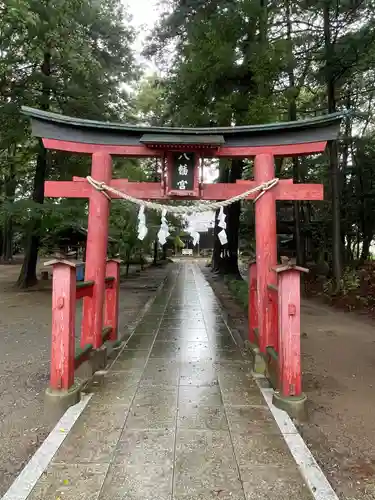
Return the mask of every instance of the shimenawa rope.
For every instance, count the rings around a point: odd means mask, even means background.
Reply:
[[[86,179],[96,190],[102,192],[111,201],[111,197],[108,193],[112,194],[127,201],[143,207],[161,212],[165,211],[168,213],[175,215],[188,215],[210,211],[216,211],[222,207],[226,207],[234,203],[242,200],[253,194],[259,192],[258,196],[254,199],[254,203],[260,199],[264,194],[266,192],[274,187],[278,184],[279,179],[275,178],[269,181],[263,183],[253,188],[231,198],[217,202],[202,202],[187,206],[177,206],[160,204],[146,200],[135,198],[102,182],[95,180],[91,176],[87,176]]]

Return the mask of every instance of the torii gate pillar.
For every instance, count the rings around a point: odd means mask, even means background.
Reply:
[[[108,237],[109,211],[110,203],[109,199],[100,192],[96,190],[92,190],[89,199],[88,234],[87,238],[86,255],[85,281],[94,281],[93,293],[93,297],[85,297],[83,300],[83,316],[81,340],[81,348],[88,344],[92,344],[95,349],[99,348],[102,344],[103,306],[105,293],[105,281]],[[101,182],[109,184],[112,178],[112,159],[110,154],[106,152],[96,152],[92,154],[92,161],[91,176]]]
[[[259,347],[261,352],[265,354],[267,346],[275,346],[273,337],[277,333],[271,330],[271,324],[268,320],[269,311],[268,300],[268,284],[276,285],[276,274],[271,269],[277,265],[277,239],[276,220],[275,197],[274,190],[268,190],[262,195],[255,204],[255,214],[256,222],[255,226],[256,238],[257,289],[259,340]],[[275,176],[274,158],[272,154],[260,154],[255,157],[254,166],[254,173],[255,183],[260,184],[272,180]]]

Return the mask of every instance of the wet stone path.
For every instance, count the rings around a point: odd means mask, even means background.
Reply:
[[[221,315],[221,310],[212,290],[195,264],[186,264],[175,267],[162,291],[109,370],[102,385],[93,388],[94,395],[47,469],[29,496],[29,500],[126,500],[306,500],[312,498],[260,392],[251,376],[250,365],[236,345]]]

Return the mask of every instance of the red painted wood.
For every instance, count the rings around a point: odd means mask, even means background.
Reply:
[[[254,331],[258,326],[258,319],[257,296],[257,272],[256,263],[251,263],[249,266],[249,300],[248,309],[249,339],[250,344],[257,344],[257,338]]]
[[[81,298],[87,297],[91,297],[93,296],[93,292],[94,286],[93,284],[87,284],[89,285],[77,287],[76,292],[76,300],[83,299]]]
[[[86,177],[74,176],[73,175],[72,181],[76,183],[80,182],[82,183],[86,183],[87,181]],[[124,181],[128,182],[127,178],[126,180],[125,178]]]
[[[324,200],[323,190],[323,186],[319,184],[293,184],[288,180],[280,180],[277,186],[272,189],[275,199],[282,200]],[[207,200],[221,200],[233,197],[257,186],[264,181],[255,180],[233,184],[217,183],[219,184],[204,184],[202,199]],[[249,195],[247,199],[252,199],[257,198],[258,194]]]
[[[106,290],[110,290],[113,289],[114,285],[114,280],[107,280],[106,278],[105,283],[105,288]]]
[[[112,329],[110,329],[112,328],[108,329],[104,332],[103,333],[102,337],[103,343],[109,340],[111,340]],[[114,340],[116,340],[115,338]]]
[[[268,313],[268,327],[271,332],[273,332],[272,337],[274,339],[274,343],[273,347],[278,354],[279,346],[279,340],[278,329],[279,331],[278,322],[278,290],[275,288],[269,286],[268,289],[269,315]]]
[[[144,145],[135,146],[115,145],[111,145],[91,144],[75,142],[63,141],[43,138],[43,143],[46,149],[72,152],[84,154],[105,153],[109,155],[114,155],[132,157],[159,157],[164,155],[164,150],[152,149]]]
[[[166,192],[166,154],[164,153],[163,157],[161,160],[161,180],[160,184],[161,192],[162,196],[165,196]]]
[[[121,184],[121,180],[117,180],[117,183],[113,187],[120,190],[125,192],[131,196],[136,197],[134,198],[161,200],[165,199],[169,199],[169,197],[163,194],[162,188],[161,184],[154,182],[130,182]],[[113,197],[116,198],[116,196]]]
[[[91,355],[92,349],[90,349],[83,355],[76,359],[75,357],[74,362],[74,369],[76,370],[85,362],[89,360]]]
[[[257,287],[258,312],[259,330],[259,348],[262,353],[266,354],[266,347],[275,347],[275,332],[270,329],[268,318],[269,313],[268,292],[268,284],[278,285],[276,275],[271,268],[277,264],[277,245],[276,222],[276,208],[275,204],[276,194],[274,190],[269,190],[256,202],[255,207],[256,222],[255,226],[256,238]],[[275,174],[274,165],[274,159],[272,155],[260,155],[255,158],[254,167],[255,181],[259,184],[274,178]]]
[[[82,348],[87,344],[92,344],[95,350],[102,345],[103,312],[103,308],[105,293],[105,282],[106,262],[108,235],[109,200],[101,193],[92,188],[89,204],[88,229],[86,252],[85,281],[94,281],[95,283],[92,298],[84,297],[83,304],[83,315],[81,341]],[[92,166],[91,173],[92,177],[99,181],[110,182],[112,174],[112,160],[110,155],[106,153],[100,152],[92,155]]]
[[[299,156],[323,152],[326,149],[327,141],[323,141],[319,142],[315,142],[298,144],[280,145],[265,146],[245,147],[222,147],[218,149],[219,150],[212,155],[216,157],[242,157],[244,158],[255,157],[262,154],[269,154],[275,156],[284,156],[288,157],[293,156]]]
[[[280,391],[283,396],[300,396],[302,391],[301,357],[300,338],[300,272],[294,269],[290,269],[279,274],[279,300],[278,304],[279,310],[279,362],[280,384]]]
[[[201,181],[200,170],[201,160],[202,156],[202,152],[197,151],[196,156],[195,168],[194,183],[194,191],[197,197],[199,197],[201,193],[200,192]],[[203,170],[202,172],[202,178],[203,176]]]
[[[236,179],[236,184],[238,184],[242,185],[248,189],[252,189],[251,188],[256,186],[256,184],[254,180],[250,180],[238,179],[237,181]],[[280,179],[279,182],[279,186],[281,185],[285,187],[290,187],[288,186],[293,185],[293,179]],[[83,179],[85,178],[81,178],[79,179]],[[75,179],[74,176],[73,179]]]
[[[293,184],[291,180],[281,180],[272,190],[275,194],[275,198],[279,200],[323,200],[323,186],[319,184]],[[203,184],[201,200],[221,200],[230,198],[252,189],[260,184],[255,181],[245,181],[235,184],[228,184],[224,183],[212,184]],[[136,183],[130,182],[117,188],[124,191],[137,198],[160,199],[160,195],[155,188],[155,183]],[[248,200],[257,198],[258,192],[247,196]],[[166,196],[162,199],[168,199],[168,196]],[[120,186],[120,181],[117,185]]]
[[[92,189],[90,185],[86,182],[85,184],[71,181],[45,181],[45,196],[55,198],[65,197],[72,198],[87,198],[90,196]]]
[[[106,265],[106,276],[114,277],[116,279],[110,282],[110,287],[106,288],[104,316],[104,326],[110,326],[112,329],[109,339],[113,341],[117,340],[118,332],[119,301],[120,269],[120,261],[116,259],[114,260],[109,260]]]
[[[278,185],[272,189],[276,200],[324,200],[323,186],[319,184],[293,184],[291,180],[280,180]],[[74,178],[74,181],[47,181],[45,184],[46,197],[57,197],[88,198],[94,190],[84,178]],[[136,198],[142,199],[165,200],[172,198],[164,194],[159,183],[147,182],[130,182],[126,179],[114,179],[108,184]],[[221,200],[231,198],[255,187],[260,184],[255,181],[242,181],[235,184],[217,183],[219,184],[203,184],[201,193],[201,200]],[[258,194],[251,194],[247,199],[254,199]],[[177,197],[180,199],[187,199],[183,197]],[[114,200],[119,197],[113,196]]]
[[[67,264],[61,263],[53,265],[52,317],[51,367],[50,370],[50,387],[54,390],[68,390],[74,383],[75,330],[76,290],[76,269]]]
[[[99,152],[115,155],[131,157],[157,157],[164,156],[165,149],[172,149],[167,147],[164,149],[153,149],[143,145],[133,146],[117,145],[89,144],[76,142],[62,141],[44,138],[43,143],[46,149],[65,151],[88,154],[93,154]],[[244,147],[222,147],[215,151],[209,149],[206,153],[207,157],[241,157],[245,158],[250,157],[254,157],[260,154],[271,154],[275,156],[297,156],[323,152],[325,150],[327,141],[285,145]],[[183,151],[187,149],[184,145],[173,149]]]

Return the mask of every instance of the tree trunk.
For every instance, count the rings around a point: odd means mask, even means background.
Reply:
[[[298,91],[296,87],[295,75],[294,71],[295,65],[295,61],[293,52],[292,29],[292,4],[291,0],[287,0],[286,5],[287,38],[289,46],[288,61],[288,69],[289,87],[288,91],[289,97],[288,109],[289,121],[297,121],[297,99]],[[294,227],[296,250],[296,256],[297,264],[301,266],[305,264],[305,255],[301,232],[301,206],[299,201],[294,201],[294,218],[295,222]],[[292,158],[293,166],[293,179],[295,183],[298,183],[300,179],[299,170],[299,162],[297,157]]]
[[[371,241],[372,241],[372,237],[370,236],[365,236],[365,237],[362,243],[362,250],[360,258],[360,262],[362,263],[366,261],[369,258]]]
[[[214,237],[214,242],[212,260],[211,267],[213,272],[220,272],[221,261],[221,257],[223,252],[223,247],[222,247],[218,238],[218,235],[221,230],[218,225],[218,221],[217,218],[219,213],[218,209],[215,214]],[[227,164],[225,160],[220,160],[219,169],[219,175],[218,182],[223,183],[228,182],[229,178],[228,177],[228,168]]]
[[[359,224],[357,228],[357,260],[362,261],[362,256],[367,252],[363,252],[364,247],[364,243],[363,243],[361,255],[360,254],[360,250],[361,234],[363,238],[366,233],[367,224],[366,223],[366,206],[364,192],[364,182],[365,184],[364,174],[361,161],[357,163],[357,179],[358,185],[357,198],[359,201]]]
[[[158,242],[159,241],[155,240],[153,248],[153,265],[155,266],[157,265],[158,249]]]
[[[338,146],[337,141],[330,141],[328,146],[331,184],[332,210],[332,256],[333,274],[337,293],[339,291],[342,272],[341,239],[340,212],[340,204]],[[326,78],[327,96],[328,112],[333,114],[336,110],[335,79],[333,72],[333,45],[331,32],[330,15],[330,7],[329,0],[326,0],[323,7],[324,27],[325,50],[326,66]]]
[[[21,271],[16,285],[21,288],[27,288],[36,284],[37,280],[36,270],[38,257],[38,253],[40,242],[40,236],[41,222],[39,218],[32,217],[30,221],[26,242],[24,259]],[[33,187],[33,193],[32,197],[33,201],[39,204],[43,204],[44,200],[44,184],[47,173],[47,152],[40,140],[38,150]],[[51,54],[47,50],[44,54],[43,62],[41,66],[41,71],[44,78],[42,90],[41,105],[42,110],[48,111],[50,106],[50,84],[49,79],[51,72]]]
[[[4,225],[3,232],[3,252],[4,262],[9,263],[13,260],[13,221],[11,212],[7,211],[5,215]],[[16,183],[15,173],[14,156],[9,158],[9,171],[4,182],[4,190],[6,201],[13,204],[14,202],[16,188],[17,182]]]
[[[214,237],[214,242],[212,258],[211,267],[213,272],[215,272],[215,273],[220,271],[220,262],[223,249],[218,238],[218,235],[221,230],[218,225],[218,221],[217,218],[219,214],[219,213],[218,209],[215,214]]]
[[[157,265],[158,255],[158,242],[157,237],[154,242],[153,251],[153,265],[155,266]],[[154,175],[154,182],[159,182],[158,167],[158,159],[155,160]]]
[[[36,271],[40,241],[41,220],[37,218],[31,218],[27,235],[24,260],[17,284],[21,288],[27,288],[36,284],[38,280],[37,279]],[[39,145],[39,152],[37,158],[36,170],[34,179],[33,196],[33,201],[42,205],[44,201],[44,184],[47,168],[47,153],[41,142]]]
[[[260,53],[266,57],[268,46],[268,0],[260,0],[259,30],[259,37]],[[262,71],[258,76],[258,89],[259,95],[263,97],[267,97],[269,93],[269,85],[264,73]]]
[[[3,235],[4,233],[3,244],[3,255],[4,263],[11,263],[13,256],[13,223],[11,215],[7,214],[5,220],[4,224],[4,228]]]
[[[217,215],[215,222],[215,239],[213,257],[213,270],[221,274],[226,274],[233,275],[237,277],[241,276],[239,271],[238,264],[239,234],[241,207],[241,203],[237,202],[229,206],[225,211],[227,216],[226,218],[227,226],[226,230],[228,242],[223,249],[217,236],[221,229],[217,224]],[[242,177],[243,165],[243,160],[233,160],[229,174],[228,183],[234,183]]]
[[[352,150],[352,122],[350,117],[348,116],[345,121],[345,127],[342,139],[342,159],[341,163],[340,188],[341,196],[345,199],[349,199],[352,188],[350,177],[352,168],[349,164],[350,150]],[[341,236],[342,248],[342,262],[345,265],[353,260],[353,255],[351,246],[353,229],[350,221],[351,217],[348,211],[348,205],[344,203],[340,205]],[[349,88],[346,98],[346,109],[351,110],[351,89]]]
[[[129,249],[126,253],[126,276],[127,278],[129,274],[130,262],[131,251]]]
[[[354,260],[354,255],[353,251],[354,247],[353,243],[353,239],[351,235],[348,235],[347,238],[347,244],[345,248],[346,263],[347,262],[353,262]]]

